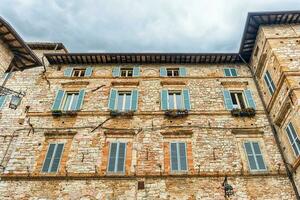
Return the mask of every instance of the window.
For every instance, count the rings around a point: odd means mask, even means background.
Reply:
[[[66,92],[62,90],[58,90],[55,100],[52,107],[52,111],[77,111],[81,109],[83,103],[85,92],[84,90],[80,90],[79,92]]]
[[[168,68],[167,71],[167,76],[170,77],[178,77],[179,75],[179,68]]]
[[[111,143],[110,147],[109,160],[108,168],[108,172],[118,173],[123,172],[125,171],[125,167],[126,149],[126,143],[116,142],[115,143]]]
[[[236,77],[237,75],[236,69],[234,68],[225,68],[224,70],[225,76],[230,77]]]
[[[264,78],[266,84],[271,95],[273,95],[273,94],[276,89],[276,88],[272,79],[268,71],[266,71]]]
[[[65,101],[64,99],[62,110],[67,111],[76,110],[77,103],[78,99],[79,93],[75,92],[76,93],[71,92],[67,92],[65,96]]]
[[[42,172],[53,173],[53,172],[57,172],[59,168],[60,162],[64,147],[64,143],[51,143],[53,144],[49,144],[48,149],[44,162],[42,170]]]
[[[132,77],[133,75],[133,68],[121,68],[121,77]]]
[[[243,93],[242,91],[231,91],[230,94],[232,100],[233,106],[233,108],[238,108],[242,109],[246,108],[246,106]]]
[[[131,93],[130,91],[128,92],[118,92],[117,105],[117,110],[121,111],[126,110],[130,110],[131,106]]]
[[[172,109],[177,110],[184,109],[183,103],[182,92],[180,91],[169,91],[168,93],[168,97],[169,109],[174,110]]]
[[[7,96],[5,95],[0,95],[0,109],[5,105],[6,99]]]
[[[180,91],[175,91],[164,89],[161,92],[161,109],[164,110],[190,110],[190,98],[189,91],[188,89],[184,89]]]
[[[244,145],[245,150],[247,155],[248,161],[249,166],[251,171],[265,171],[266,169],[266,167],[263,158],[258,142],[245,142]]]
[[[170,143],[171,157],[171,169],[173,172],[180,171],[187,171],[187,162],[186,147],[186,143],[180,142],[173,142],[175,143]]]
[[[72,77],[84,77],[85,75],[85,71],[87,70],[83,69],[73,69]]]
[[[115,89],[111,89],[108,106],[111,111],[122,111],[120,112],[127,111],[136,111],[138,106],[138,92],[137,90],[127,91],[119,91]]]
[[[293,149],[296,156],[298,157],[300,153],[300,141],[298,137],[297,133],[291,122],[290,122],[287,127],[286,130],[290,143]]]

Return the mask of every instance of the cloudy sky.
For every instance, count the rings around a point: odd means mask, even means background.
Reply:
[[[300,0],[81,0],[75,0],[71,1],[65,0],[0,0],[0,15],[6,19],[20,34],[27,41],[62,41],[71,52],[203,52],[237,52],[246,19],[247,12],[260,11],[293,10],[300,10]]]

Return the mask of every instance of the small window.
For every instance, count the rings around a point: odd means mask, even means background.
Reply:
[[[181,142],[177,142],[175,143],[170,143],[171,159],[171,170],[174,172],[187,171],[187,166],[186,143]]]
[[[168,68],[167,71],[167,76],[170,77],[178,77],[179,75],[179,68]]]
[[[7,95],[0,95],[0,110],[5,104]]]
[[[274,91],[275,93],[276,88],[274,83],[271,77],[269,72],[267,70],[264,77],[264,79],[266,84],[271,95],[273,95]]]
[[[125,171],[125,167],[126,151],[126,143],[114,142],[115,143],[111,143],[110,148],[109,161],[108,168],[108,172],[118,173],[122,172],[121,173]]]
[[[177,110],[184,109],[184,105],[182,93],[181,91],[168,91],[168,99],[169,109],[172,110]]]
[[[237,108],[242,109],[246,108],[246,106],[243,93],[242,91],[230,91],[230,95],[232,100],[233,106],[233,108]]]
[[[77,92],[67,92],[65,96],[64,102],[63,103],[62,110],[67,111],[77,110],[76,109],[76,108],[78,100],[79,93]]]
[[[120,111],[127,111],[131,110],[131,92],[129,91],[124,92],[120,91],[119,93],[118,91],[117,103],[116,101],[117,105],[117,110]]]
[[[265,171],[266,169],[266,168],[261,151],[258,142],[245,142],[244,145],[245,150],[247,155],[249,167],[251,171]]]
[[[132,77],[133,75],[133,68],[121,68],[121,77]]]
[[[73,69],[72,76],[73,77],[84,77],[85,75],[85,71],[87,70],[83,69],[75,69],[77,68]]]
[[[297,133],[293,125],[291,124],[293,123],[289,123],[286,129],[286,130],[289,140],[294,152],[297,157],[300,155],[300,141]]]
[[[58,171],[62,154],[63,153],[64,145],[63,143],[51,143],[53,144],[49,144],[48,149],[44,162],[42,170],[42,172],[50,173],[54,173]]]
[[[234,68],[225,68],[224,70],[225,76],[230,77],[236,77],[237,75],[236,69]]]

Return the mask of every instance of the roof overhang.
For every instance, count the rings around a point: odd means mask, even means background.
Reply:
[[[248,13],[248,14],[241,43],[239,52],[243,59],[248,63],[250,59],[255,45],[256,37],[260,26],[263,25],[267,25],[288,24],[299,24],[300,22],[300,11],[282,11],[278,12],[254,12]]]
[[[58,50],[64,50],[65,53],[68,53],[68,51],[64,45],[63,43],[59,42],[27,42],[27,45],[33,50],[55,50],[53,51]]]
[[[0,19],[0,40],[2,40],[7,46],[10,49],[14,56],[12,61],[8,69],[9,71],[12,67],[14,71],[15,70],[22,70],[33,67],[39,66],[43,65],[39,59],[28,46],[19,35],[8,22],[6,22],[1,16]]]
[[[212,64],[221,63],[239,63],[241,62],[238,54],[232,53],[66,53],[68,54],[60,53],[48,53],[44,55],[48,60],[50,64],[115,64],[117,63],[124,64],[128,63],[133,64],[185,64],[214,63]]]

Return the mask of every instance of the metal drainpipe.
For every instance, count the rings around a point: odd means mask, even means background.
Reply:
[[[285,157],[283,153],[283,149],[281,147],[277,131],[274,125],[270,116],[270,114],[267,110],[266,102],[265,102],[263,98],[263,94],[260,88],[256,77],[255,76],[253,71],[249,64],[244,60],[240,54],[239,55],[240,58],[243,62],[249,69],[253,78],[257,90],[260,98],[262,102],[264,110],[267,116],[268,121],[271,127],[272,132],[274,136],[276,143],[282,158],[286,169],[287,174],[290,180],[294,191],[296,196],[297,200],[300,200],[299,192],[296,185],[294,180],[293,175],[288,166],[288,164]]]

